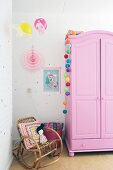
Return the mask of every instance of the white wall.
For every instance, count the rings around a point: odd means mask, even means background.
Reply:
[[[21,22],[26,21],[33,25],[35,19],[41,17],[46,19],[48,26],[47,30],[43,36],[39,35],[37,31],[33,28],[33,35],[32,39],[16,36],[16,30],[13,31],[13,95],[13,123],[14,127],[17,120],[20,117],[28,116],[33,115],[40,118],[42,122],[43,121],[64,121],[64,116],[62,113],[63,107],[64,93],[63,89],[64,83],[63,77],[64,67],[64,57],[63,59],[64,51],[64,41],[65,35],[68,29],[81,30],[85,31],[92,30],[104,30],[113,31],[113,24],[112,20],[113,16],[113,9],[112,11],[113,1],[111,0],[107,1],[107,0],[94,1],[88,0],[82,1],[84,0],[75,1],[77,0],[32,0],[19,0],[13,0],[13,26],[19,25]],[[32,44],[40,51],[43,53],[45,60],[45,66],[50,67],[50,66],[57,67],[61,67],[62,83],[62,88],[61,93],[45,93],[43,90],[43,74],[42,70],[34,71],[29,71],[25,69],[22,65],[22,59],[23,55],[26,50],[31,48]],[[12,135],[15,139],[17,136],[15,127]],[[31,94],[26,90],[31,87]]]
[[[12,159],[12,149],[11,145],[12,141],[11,137],[12,133],[12,64],[11,45],[11,24],[12,20],[11,16],[12,12],[12,5],[11,7],[12,1],[10,0],[3,0],[5,1],[0,1],[0,170],[8,170]]]
[[[56,25],[53,17],[45,15],[42,16],[46,19],[46,20],[48,24],[48,28],[46,32],[42,35],[39,35],[37,31],[33,28],[33,39],[29,38],[21,37],[16,36],[16,32],[14,29],[13,40],[13,123],[14,127],[18,118],[26,116],[30,116],[34,115],[35,117],[39,117],[41,121],[60,121],[60,122],[64,121],[64,116],[62,112],[63,108],[63,104],[62,103],[64,98],[63,89],[61,89],[61,93],[55,92],[44,92],[43,89],[43,70],[30,71],[24,68],[22,61],[23,56],[25,51],[31,49],[33,44],[35,48],[43,54],[45,62],[45,67],[61,67],[61,71],[63,74],[63,67],[64,61],[63,57],[64,53],[64,38],[65,32],[63,33],[63,37],[60,27],[60,23],[57,27],[57,32],[56,29]],[[38,17],[39,17],[39,15],[31,14],[30,15],[24,14],[24,16],[22,15],[15,15],[14,19],[13,21],[14,25],[18,25],[20,23],[25,20],[26,21],[33,25],[34,20]],[[14,138],[16,138],[16,129],[14,129]],[[29,88],[31,89],[31,93],[27,93]],[[62,78],[63,80],[63,75],[62,74]],[[61,82],[63,85],[63,81]]]

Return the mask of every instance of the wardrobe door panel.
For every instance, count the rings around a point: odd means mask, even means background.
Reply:
[[[100,121],[99,114],[100,110],[99,109],[100,105],[100,101],[90,100],[79,100],[74,103],[76,103],[75,106],[74,117],[73,115],[72,124],[74,125],[73,134],[72,133],[73,139],[81,139],[85,138],[83,139],[92,138],[98,138],[100,137],[100,133],[99,126],[100,122],[99,119]]]
[[[102,138],[113,138],[113,101],[111,100],[103,100],[102,103]]]
[[[102,109],[102,138],[112,138],[113,136],[113,38],[110,36],[104,36],[106,37],[101,40],[101,64],[102,62],[101,67],[101,97],[102,105],[101,103]]]
[[[73,139],[88,138],[99,138],[100,136],[100,39],[99,39],[95,37],[89,37],[89,38],[85,40],[81,38],[81,40],[73,42],[72,45],[72,81],[72,102],[73,100],[72,107],[72,118],[73,116],[72,125],[73,129],[72,130],[72,137]]]
[[[75,50],[76,50],[75,53],[76,58],[75,65],[75,95],[78,96],[83,97],[85,96],[90,97],[97,96],[98,90],[97,86],[99,82],[97,82],[98,76],[97,74],[100,72],[98,72],[99,67],[98,62],[100,55],[99,57],[99,52],[98,43],[100,42],[93,40],[87,40],[87,42],[81,43],[78,45],[76,45]]]

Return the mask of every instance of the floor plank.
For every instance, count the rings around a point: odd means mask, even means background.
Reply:
[[[64,148],[62,156],[61,156],[59,161],[52,165],[44,168],[41,168],[41,170],[113,170],[113,152],[100,152],[84,153],[75,153],[77,154],[73,157],[70,157],[69,158],[67,149],[64,145]],[[26,170],[15,160],[14,160],[10,169],[11,170]]]

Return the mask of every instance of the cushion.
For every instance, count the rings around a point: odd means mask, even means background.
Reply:
[[[34,139],[35,139],[38,144],[39,142],[39,134],[37,134],[36,130],[39,125],[40,127],[40,125],[39,121],[33,121],[35,122],[21,123],[19,125],[20,131],[22,136],[24,137],[25,136],[32,136],[33,138]],[[28,149],[33,148],[35,145],[34,141],[29,139],[24,139],[24,143],[27,150]]]
[[[44,128],[51,128],[57,131],[59,130],[63,130],[64,128],[64,124],[63,123],[53,122],[47,122],[49,123],[44,123]]]
[[[57,132],[63,140],[64,133],[63,135],[64,129],[64,123],[54,122],[47,122],[49,123],[44,123],[44,128],[51,128],[57,131]],[[45,135],[48,139],[49,140],[53,140],[57,138],[57,135],[53,133],[50,132],[52,131],[46,131],[45,129],[44,133]]]

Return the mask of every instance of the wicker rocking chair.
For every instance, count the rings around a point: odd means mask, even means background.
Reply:
[[[56,137],[56,138],[52,140],[48,140],[45,144],[40,144],[35,140],[34,136],[23,136],[20,128],[19,124],[24,123],[28,123],[33,122],[33,123],[37,120],[33,117],[26,117],[28,118],[20,119],[18,120],[17,125],[17,129],[19,134],[20,140],[18,144],[13,150],[13,154],[16,159],[27,169],[38,169],[42,167],[44,167],[50,165],[54,163],[58,160],[61,155],[63,149],[63,145],[62,140],[59,134],[54,130],[50,128],[48,128],[44,129],[44,133],[46,134],[47,140],[48,138],[47,134],[54,133],[54,134]],[[25,140],[29,140],[33,142],[34,146],[28,149],[25,144]],[[44,163],[45,162],[47,163]]]

